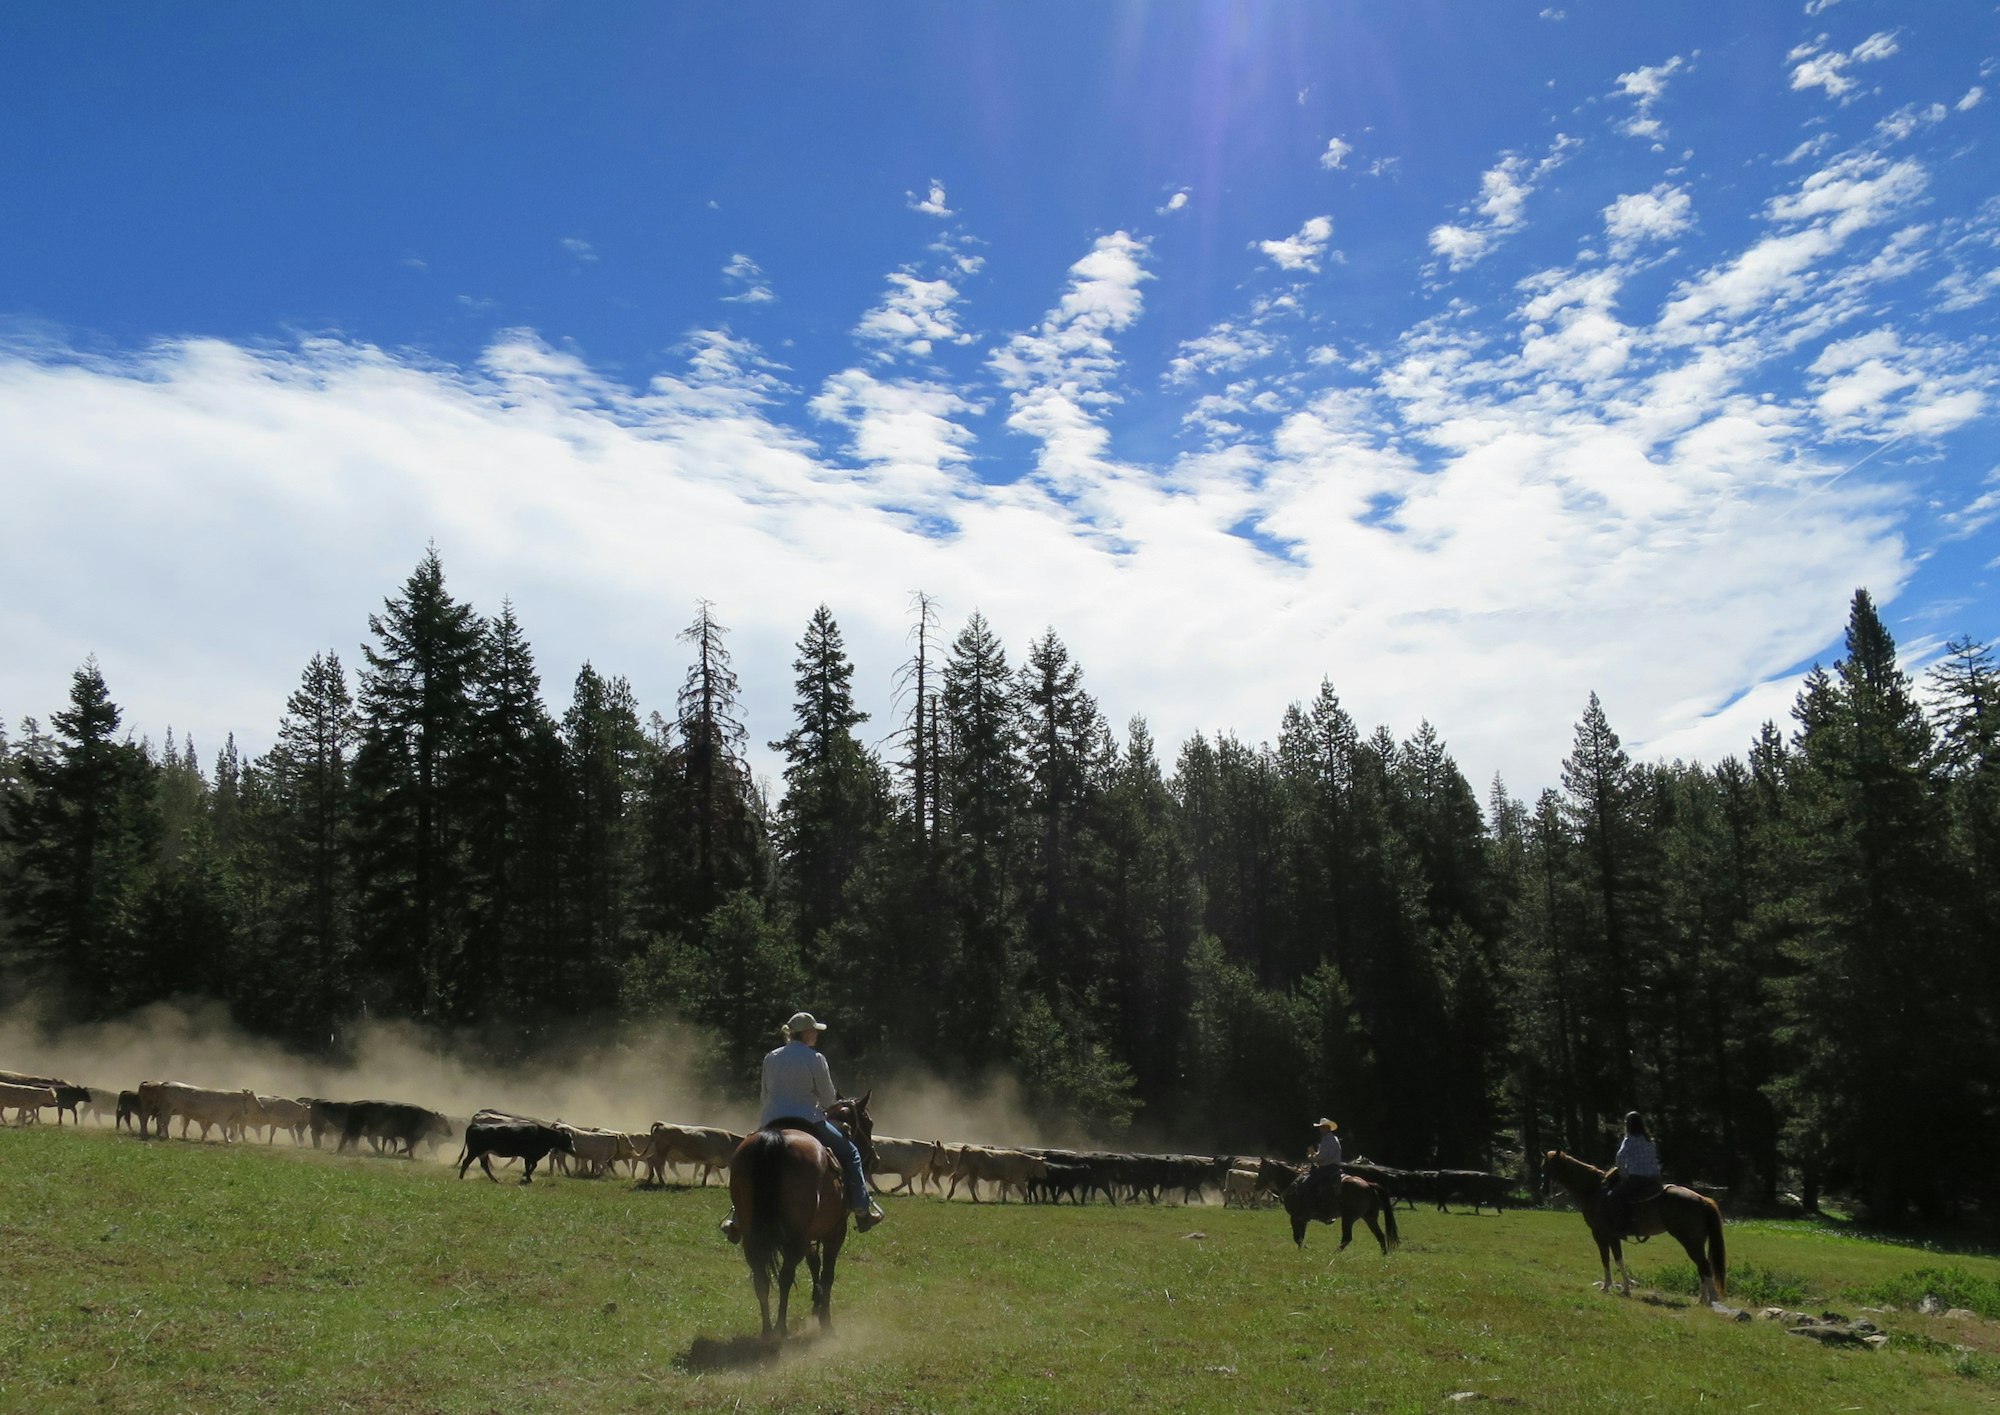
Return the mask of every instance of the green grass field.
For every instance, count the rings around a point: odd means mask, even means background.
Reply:
[[[849,1243],[835,1295],[836,1333],[795,1342],[777,1359],[721,1363],[753,1355],[756,1312],[742,1259],[714,1230],[726,1204],[718,1190],[635,1191],[623,1180],[491,1184],[441,1167],[249,1145],[143,1144],[101,1129],[0,1130],[0,1410],[649,1411],[682,1409],[1434,1411],[1446,1409],[1946,1412],[2000,1408],[2000,1259],[1857,1239],[1802,1225],[1748,1223],[1728,1229],[1734,1295],[1847,1312],[1937,1292],[1985,1311],[1980,1321],[1897,1312],[1872,1318],[1893,1335],[1884,1351],[1826,1349],[1765,1323],[1736,1324],[1685,1301],[1693,1272],[1661,1241],[1633,1251],[1639,1274],[1662,1287],[1651,1302],[1596,1293],[1594,1248],[1573,1214],[1402,1214],[1404,1246],[1385,1259],[1364,1236],[1338,1254],[1334,1230],[1316,1227],[1298,1253],[1280,1213],[1200,1208],[1042,1208],[891,1199],[889,1224]]]

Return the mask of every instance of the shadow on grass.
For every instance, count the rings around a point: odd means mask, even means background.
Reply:
[[[794,1355],[808,1353],[821,1334],[816,1330],[797,1334],[782,1342],[773,1337],[747,1335],[725,1338],[696,1337],[687,1350],[673,1359],[675,1369],[690,1373],[700,1373],[748,1369],[775,1364],[788,1353]]]

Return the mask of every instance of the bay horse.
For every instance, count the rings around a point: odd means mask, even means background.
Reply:
[[[1332,1224],[1337,1217],[1341,1225],[1340,1251],[1350,1245],[1354,1223],[1359,1218],[1377,1239],[1384,1254],[1400,1243],[1393,1202],[1383,1189],[1358,1176],[1343,1174],[1338,1185],[1321,1185],[1309,1195],[1308,1176],[1302,1175],[1284,1189],[1279,1199],[1290,1218],[1295,1244],[1300,1248],[1311,1220]]]
[[[780,1340],[787,1335],[789,1297],[801,1259],[807,1263],[812,1280],[812,1309],[823,1329],[831,1328],[830,1302],[837,1258],[848,1232],[849,1209],[838,1159],[816,1136],[781,1119],[752,1133],[737,1147],[729,1163],[730,1193],[762,1319],[762,1334],[768,1338],[774,1329],[768,1298],[774,1276],[778,1284],[778,1311],[775,1330]],[[870,1093],[856,1099],[842,1099],[827,1108],[827,1117],[841,1127],[860,1149],[865,1170],[873,1164],[872,1121],[866,1107]]]
[[[1721,1300],[1726,1290],[1726,1258],[1721,1213],[1714,1201],[1682,1186],[1666,1185],[1660,1195],[1632,1206],[1628,1225],[1639,1238],[1666,1232],[1680,1243],[1699,1275],[1701,1299],[1707,1305]],[[1575,1201],[1599,1247],[1604,1276],[1598,1287],[1607,1293],[1611,1288],[1611,1262],[1615,1257],[1622,1280],[1622,1296],[1631,1294],[1631,1279],[1623,1258],[1621,1234],[1608,1227],[1602,1188],[1609,1173],[1558,1150],[1545,1155],[1544,1176],[1561,1184]]]

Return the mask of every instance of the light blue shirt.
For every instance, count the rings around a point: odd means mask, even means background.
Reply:
[[[1343,1164],[1342,1147],[1338,1137],[1330,1131],[1324,1134],[1315,1151],[1312,1162],[1315,1167]]]
[[[762,1066],[762,1105],[759,1127],[781,1118],[791,1117],[823,1121],[826,1107],[839,1099],[825,1057],[814,1048],[797,1039],[766,1053]]]

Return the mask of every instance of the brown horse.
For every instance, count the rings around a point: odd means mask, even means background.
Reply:
[[[1699,1275],[1702,1302],[1719,1302],[1726,1292],[1726,1259],[1721,1213],[1714,1201],[1684,1187],[1668,1185],[1659,1196],[1633,1205],[1628,1225],[1639,1238],[1667,1232],[1680,1243]],[[1632,1280],[1623,1260],[1621,1234],[1608,1226],[1602,1188],[1609,1173],[1565,1153],[1551,1150],[1545,1157],[1544,1176],[1561,1184],[1576,1202],[1598,1244],[1604,1274],[1600,1290],[1611,1290],[1611,1260],[1616,1259],[1622,1280],[1622,1295],[1630,1296]]]
[[[1350,1245],[1355,1220],[1360,1219],[1377,1239],[1384,1254],[1400,1242],[1392,1199],[1378,1186],[1355,1175],[1342,1175],[1338,1185],[1309,1185],[1309,1175],[1301,1177],[1284,1189],[1280,1200],[1290,1218],[1295,1244],[1301,1247],[1310,1221],[1315,1219],[1330,1224],[1338,1217],[1341,1227],[1340,1250]]]
[[[769,1337],[774,1329],[769,1303],[770,1282],[776,1276],[779,1292],[776,1332],[781,1339],[787,1334],[789,1297],[801,1259],[807,1263],[812,1280],[812,1308],[823,1328],[830,1328],[830,1301],[837,1258],[847,1235],[849,1211],[838,1159],[812,1133],[787,1127],[782,1119],[747,1136],[730,1159],[729,1184],[744,1253],[762,1315],[762,1333]],[[872,1126],[866,1096],[836,1102],[826,1113],[860,1148],[865,1169],[873,1163]]]

